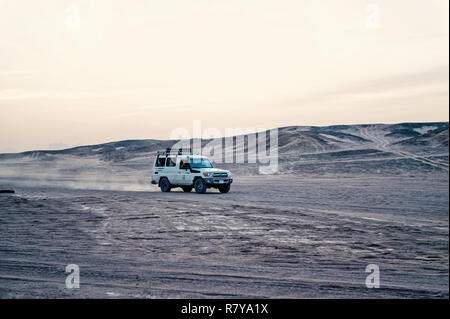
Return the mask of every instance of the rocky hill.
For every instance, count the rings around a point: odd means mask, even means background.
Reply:
[[[359,125],[343,125],[323,127],[307,126],[296,126],[278,128],[278,174],[322,175],[333,174],[411,174],[433,172],[449,173],[449,132],[448,121],[437,123],[414,123]],[[63,150],[53,151],[42,150],[11,154],[0,154],[0,183],[45,183],[50,185],[69,184],[74,180],[78,183],[82,181],[87,183],[113,185],[124,182],[141,185],[148,182],[155,152],[174,146],[175,140],[150,140],[127,140],[96,145],[82,146]],[[260,167],[267,164],[255,163],[231,164],[215,163],[216,166],[231,169],[236,176],[255,175],[260,174]],[[233,151],[248,151],[248,136],[234,137]],[[212,140],[202,140],[202,146],[207,145]]]

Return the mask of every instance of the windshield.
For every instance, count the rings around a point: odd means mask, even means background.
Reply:
[[[202,158],[196,158],[192,159],[191,157],[190,162],[191,169],[192,168],[213,168],[212,164],[211,163],[208,159]]]

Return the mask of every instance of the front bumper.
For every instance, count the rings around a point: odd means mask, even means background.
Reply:
[[[233,180],[232,178],[223,178],[211,177],[207,177],[209,178],[204,178],[205,182],[207,185],[208,186],[218,186],[223,185],[230,184],[234,181]]]

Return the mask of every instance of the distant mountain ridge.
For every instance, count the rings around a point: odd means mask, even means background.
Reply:
[[[309,126],[292,126],[278,128],[278,157],[280,172],[307,173],[321,174],[328,172],[376,172],[383,170],[392,173],[414,170],[426,171],[435,170],[448,172],[449,130],[449,122],[434,122],[430,123],[370,124],[357,125]],[[163,140],[148,139],[144,140],[128,140],[76,147],[63,150],[46,150],[9,154],[0,154],[0,166],[6,162],[33,161],[37,163],[47,163],[76,158],[103,162],[98,167],[106,166],[110,164],[136,170],[148,170],[157,151],[171,147],[178,141],[172,140]],[[218,165],[245,174],[257,174],[258,164],[245,163],[245,165],[232,163]],[[247,152],[248,148],[246,135],[241,139],[234,137],[234,150]],[[202,140],[202,146],[208,144],[212,140]],[[83,164],[79,164],[81,170]]]
[[[360,130],[366,128],[376,128],[384,133],[384,137],[389,139],[392,144],[407,145],[427,145],[427,143],[436,147],[449,147],[449,122],[420,123],[380,124],[346,125],[320,126],[291,126],[279,128],[279,142],[280,151],[287,151],[297,147],[303,150],[332,149],[342,148],[346,144],[354,142],[365,143],[369,143],[373,140],[369,137],[360,134]],[[42,154],[56,155],[61,154],[67,154],[81,156],[104,154],[125,149],[129,152],[139,153],[148,152],[152,152],[165,149],[172,146],[177,140],[171,140],[140,139],[142,140],[126,140],[90,145],[80,146],[59,150],[37,150],[14,153],[0,154],[0,158],[10,158]],[[211,141],[205,138],[204,142]]]

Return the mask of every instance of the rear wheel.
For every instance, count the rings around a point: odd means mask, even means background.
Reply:
[[[194,183],[195,191],[198,193],[205,193],[207,189],[207,187],[205,183],[202,178],[198,178]]]
[[[230,190],[231,184],[229,183],[225,185],[220,185],[218,188],[221,193],[228,193]]]
[[[160,188],[162,192],[170,192],[171,188],[171,185],[168,179],[164,177],[160,181]]]
[[[193,188],[192,186],[183,186],[182,188],[184,192],[191,192]]]

